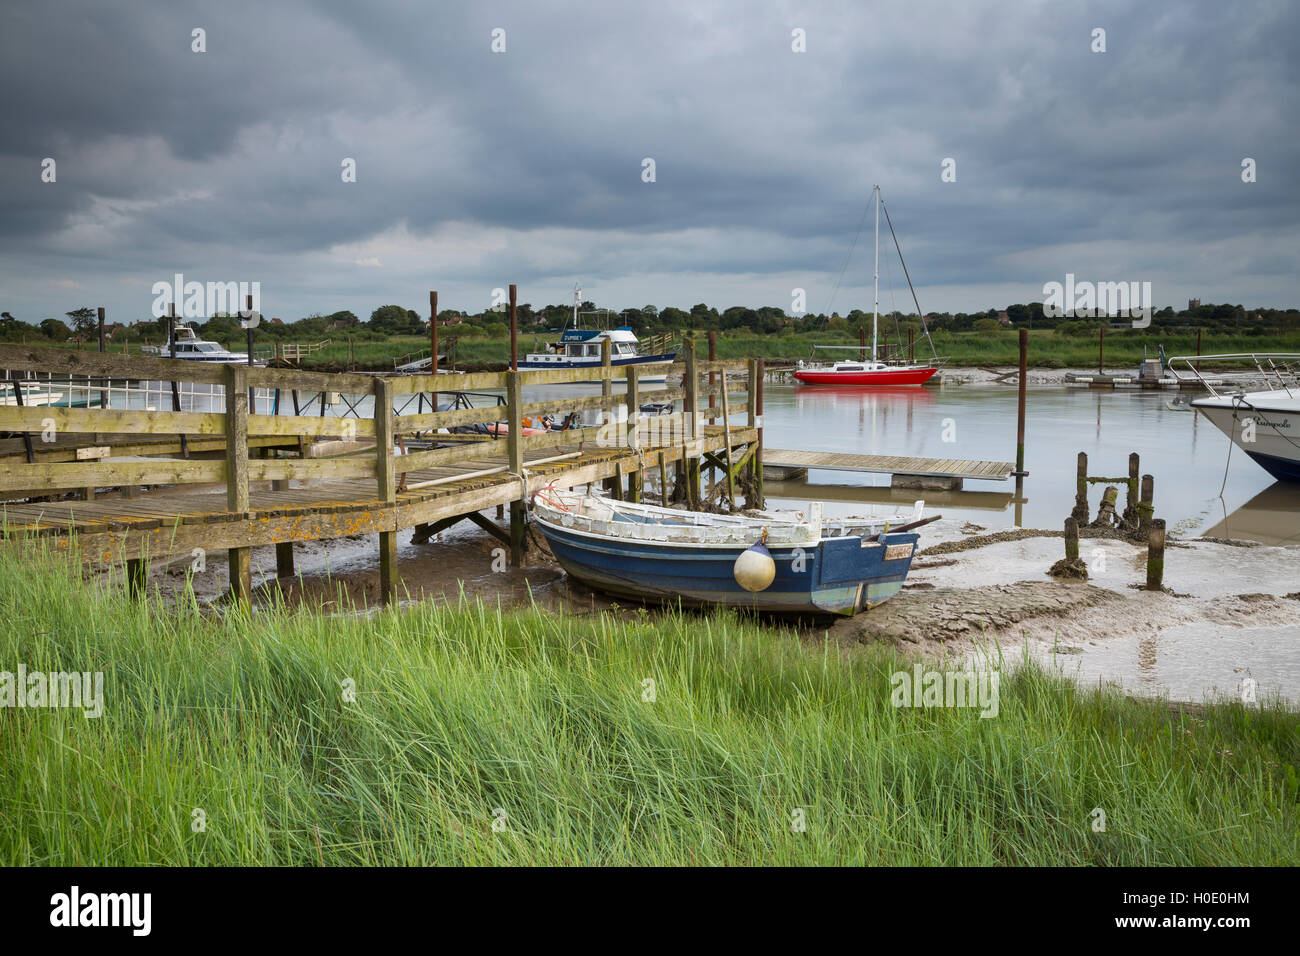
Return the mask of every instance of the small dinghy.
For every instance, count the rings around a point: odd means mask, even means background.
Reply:
[[[559,562],[571,576],[592,588],[641,601],[691,606],[726,605],[776,613],[849,616],[881,603],[898,592],[906,579],[919,536],[913,530],[941,517],[922,518],[923,502],[918,502],[914,514],[887,518],[824,520],[820,503],[813,503],[806,512],[752,512],[742,515],[716,515],[613,500],[597,495],[543,488],[533,498],[533,517]]]

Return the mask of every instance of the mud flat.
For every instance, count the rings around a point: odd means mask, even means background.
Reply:
[[[919,553],[903,594],[871,612],[836,624],[829,632],[841,644],[889,643],[935,658],[1001,655],[1008,664],[1029,656],[1081,681],[1113,683],[1133,693],[1197,702],[1207,697],[1240,697],[1248,679],[1257,698],[1280,696],[1295,706],[1300,697],[1300,548],[1236,545],[1197,539],[1175,541],[1166,553],[1165,592],[1145,591],[1145,549],[1115,538],[1084,538],[1079,546],[1090,572],[1087,582],[1057,582],[1045,570],[1063,553],[1060,532],[1017,531],[949,538]]]

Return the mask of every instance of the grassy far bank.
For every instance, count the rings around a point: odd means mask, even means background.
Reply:
[[[813,350],[813,344],[855,345],[858,335],[840,332],[760,335],[723,332],[718,335],[717,355],[722,359],[763,358],[770,361],[824,360],[857,356],[853,353]],[[1018,333],[1006,330],[994,333],[968,332],[934,334],[935,350],[953,366],[1014,366],[1018,361]],[[1133,369],[1144,356],[1157,357],[1161,343],[1169,355],[1196,354],[1197,344],[1195,332],[1174,335],[1140,330],[1108,330],[1105,345],[1105,367]],[[1030,331],[1029,365],[1038,368],[1095,368],[1098,357],[1098,337],[1080,338],[1060,335],[1048,330]],[[1270,336],[1203,335],[1201,346],[1202,354],[1249,352],[1300,351],[1300,331]],[[428,346],[427,337],[403,336],[384,342],[356,342],[354,348],[356,364],[364,369],[391,369],[395,358]],[[457,367],[503,367],[509,358],[509,338],[461,338],[456,345]],[[347,343],[335,343],[310,357],[304,367],[332,367],[348,362]],[[521,354],[543,344],[546,338],[521,332],[519,341]],[[918,336],[915,357],[922,361],[931,356],[925,341]],[[706,357],[707,335],[697,332],[697,355]]]
[[[124,601],[116,590],[82,586],[64,560],[17,545],[0,550],[0,671],[104,671],[104,716],[87,720],[80,711],[0,708],[0,860],[7,864],[952,864],[1295,864],[1300,858],[1300,736],[1295,713],[1222,704],[1194,716],[1025,671],[1003,679],[998,717],[981,720],[973,710],[893,708],[889,676],[911,665],[887,652],[847,655],[729,616],[648,616],[628,625],[608,618],[423,605],[361,617],[267,610],[250,617]],[[1106,832],[1091,829],[1096,807],[1106,812]],[[343,700],[347,679],[355,681],[355,703]],[[807,830],[792,828],[795,810],[803,810]]]
[[[857,345],[856,330],[759,335],[746,332],[719,332],[717,353],[720,360],[762,358],[773,362],[820,361],[857,356],[852,352],[814,351],[813,345]],[[361,370],[392,371],[395,360],[428,349],[429,341],[425,335],[396,335],[381,339],[367,331],[349,344],[346,332],[334,336],[328,346],[303,359],[302,368],[332,370],[354,367]],[[936,332],[933,337],[936,351],[951,367],[1014,366],[1018,363],[1018,333],[1012,329],[995,332]],[[1133,370],[1144,357],[1156,357],[1162,344],[1169,355],[1196,354],[1197,344],[1195,331],[1172,334],[1167,330],[1108,330],[1105,343],[1105,368]],[[1071,337],[1047,329],[1030,331],[1029,367],[1046,369],[1095,367],[1098,359],[1098,336]],[[1201,349],[1203,354],[1250,352],[1300,352],[1300,330],[1266,335],[1203,334]],[[460,336],[455,343],[455,364],[460,370],[504,369],[509,357],[509,336]],[[542,349],[552,337],[521,330],[519,337],[520,354]],[[915,354],[918,361],[928,360],[931,351],[918,333]],[[707,353],[707,333],[696,330],[697,354],[703,359]],[[246,341],[233,339],[223,344],[235,351],[245,351]],[[439,350],[445,352],[452,331],[443,331]],[[270,349],[271,339],[254,345],[260,349]],[[75,343],[44,343],[76,348]]]

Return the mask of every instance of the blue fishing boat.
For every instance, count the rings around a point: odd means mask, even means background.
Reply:
[[[906,580],[919,536],[914,529],[938,518],[921,519],[921,502],[914,516],[823,521],[820,504],[811,506],[807,515],[800,512],[754,512],[744,515],[715,515],[618,501],[594,495],[543,489],[533,499],[533,517],[555,556],[570,576],[588,586],[617,596],[645,602],[692,606],[725,605],[772,613],[808,615],[853,615],[895,596]]]

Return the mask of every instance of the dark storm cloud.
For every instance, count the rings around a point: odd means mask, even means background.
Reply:
[[[881,183],[917,282],[935,289],[926,307],[975,309],[1038,297],[1041,284],[1068,271],[1155,280],[1169,302],[1184,293],[1263,304],[1289,304],[1285,275],[1297,267],[1294,111],[1300,17],[1287,3],[1093,4],[612,4],[566,3],[51,4],[7,5],[0,15],[0,204],[0,299],[17,314],[55,314],[82,303],[73,290],[139,310],[140,285],[183,269],[213,278],[261,278],[288,317],[350,301],[359,312],[402,295],[411,305],[436,280],[453,306],[478,307],[487,287],[512,280],[533,285],[535,301],[553,300],[578,275],[633,304],[698,302],[702,288],[739,302],[786,304],[792,282],[808,286],[813,309],[835,281],[875,181]],[[869,233],[861,238],[845,285],[869,283]],[[58,184],[40,183],[39,162],[58,158]],[[1242,157],[1259,161],[1259,183],[1240,182]],[[340,183],[342,158],[357,159],[358,183]],[[957,159],[957,183],[939,182],[942,158]],[[1106,28],[1107,53],[1090,52],[1092,28]],[[790,51],[792,28],[807,30],[807,54]],[[489,51],[493,28],[506,29],[507,53]],[[193,28],[206,29],[207,53],[190,52]],[[655,158],[657,182],[641,182],[642,158]]]

